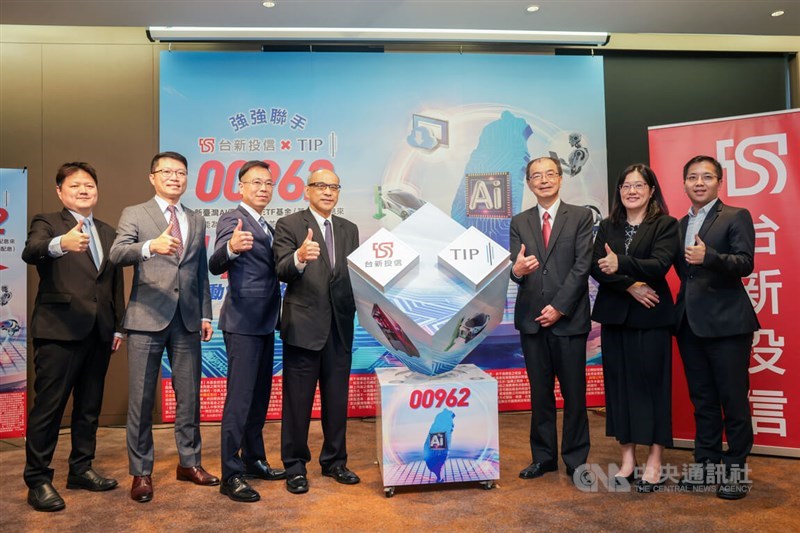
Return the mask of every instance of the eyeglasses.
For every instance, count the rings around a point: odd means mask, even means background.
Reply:
[[[545,173],[535,173],[531,175],[526,178],[528,181],[539,182],[546,178],[549,181],[554,181],[559,174],[554,171],[548,171]]]
[[[256,190],[260,190],[263,187],[270,189],[274,187],[274,183],[270,181],[254,180],[244,181],[240,183],[246,184],[252,187]]]
[[[176,176],[183,178],[187,176],[187,170],[163,169],[153,171],[153,174],[158,174],[160,173],[162,177],[166,178],[170,178]]]
[[[619,186],[619,190],[622,192],[627,192],[631,190],[638,192],[644,191],[648,186],[648,184],[644,182],[638,182],[634,183],[626,183]]]
[[[705,184],[710,184],[717,179],[717,176],[709,173],[700,175],[692,174],[686,176],[684,181],[691,184],[696,182],[701,179]]]
[[[322,182],[314,182],[307,185],[308,187],[313,188],[321,192],[325,191],[327,188],[333,192],[337,192],[341,189],[341,185]]]

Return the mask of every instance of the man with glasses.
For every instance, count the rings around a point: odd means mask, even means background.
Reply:
[[[205,244],[205,221],[203,216],[182,206],[179,201],[187,186],[187,160],[177,152],[161,152],[151,160],[149,179],[155,190],[155,197],[145,203],[125,208],[121,215],[116,238],[110,252],[112,263],[134,267],[134,278],[123,325],[128,332],[129,400],[127,422],[127,440],[130,472],[133,477],[130,497],[141,504],[153,498],[152,474],[154,459],[152,416],[162,354],[166,348],[172,374],[172,384],[177,400],[175,434],[179,457],[175,478],[201,485],[218,485],[219,479],[205,471],[201,464],[200,408],[201,342],[210,340],[213,332],[211,324],[212,313]]]
[[[760,327],[755,312],[741,280],[754,270],[755,234],[752,218],[748,210],[723,204],[718,197],[722,181],[722,169],[720,163],[712,157],[700,155],[688,160],[683,169],[684,189],[692,204],[687,215],[680,222],[680,235],[685,247],[684,255],[677,260],[676,267],[681,283],[676,303],[677,338],[695,414],[696,431],[694,456],[697,465],[702,465],[702,474],[681,480],[680,486],[688,490],[702,489],[720,482],[716,494],[722,499],[739,499],[745,497],[750,488],[746,467],[746,459],[753,445],[753,432],[748,394],[750,357],[753,335]],[[724,466],[724,476],[718,476],[716,467],[721,461]],[[722,451],[723,427],[729,450]]]
[[[242,201],[237,208],[219,217],[214,253],[208,263],[212,275],[228,274],[228,289],[220,312],[219,327],[223,332],[228,361],[227,392],[222,416],[221,439],[222,482],[220,492],[236,502],[254,502],[260,500],[260,494],[247,483],[246,477],[274,480],[283,479],[286,471],[271,468],[267,460],[262,432],[268,408],[272,385],[275,331],[279,319],[280,293],[272,248],[273,230],[261,214],[272,198],[274,183],[268,164],[257,159],[245,163],[238,172]]]
[[[562,169],[559,161],[548,156],[531,160],[526,169],[527,184],[536,197],[538,205],[513,217],[510,226],[510,248],[514,262],[510,276],[519,286],[515,308],[515,326],[520,332],[521,343],[531,388],[531,420],[530,443],[533,462],[518,474],[522,479],[533,479],[558,469],[558,453],[554,380],[558,378],[564,403],[561,455],[571,480],[576,469],[587,461],[590,446],[585,394],[586,343],[590,329],[588,278],[591,266],[593,217],[590,210],[562,202],[559,196],[562,180]]]
[[[354,332],[355,305],[346,259],[359,245],[358,229],[353,223],[332,214],[339,197],[340,179],[331,169],[318,169],[310,174],[305,189],[310,208],[279,219],[276,226],[274,248],[278,277],[286,286],[281,324],[281,337],[283,341],[283,383],[282,458],[287,474],[287,491],[296,494],[306,493],[308,489],[306,465],[311,458],[308,442],[310,417],[317,381],[320,389],[324,441],[319,460],[324,475],[344,484],[357,484],[360,478],[347,468],[346,433],[349,382]]]

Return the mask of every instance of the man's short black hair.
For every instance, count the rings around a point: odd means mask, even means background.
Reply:
[[[64,180],[71,175],[82,170],[91,176],[97,185],[98,180],[96,171],[88,162],[70,162],[62,164],[58,171],[56,177],[56,183],[59,188],[62,186]]]
[[[723,171],[720,163],[714,158],[710,156],[704,155],[697,155],[691,159],[684,165],[683,172],[683,178],[685,182],[688,172],[689,168],[693,165],[698,163],[707,162],[711,164],[715,167],[715,171],[718,179],[722,181],[723,175]]]
[[[269,164],[263,161],[259,160],[252,160],[246,162],[241,168],[238,173],[239,180],[250,170],[255,167],[262,168],[270,172]]]
[[[168,158],[180,161],[188,170],[188,162],[186,158],[181,154],[173,151],[165,151],[157,154],[152,158],[150,168],[150,173],[154,172],[158,163],[160,159]]]

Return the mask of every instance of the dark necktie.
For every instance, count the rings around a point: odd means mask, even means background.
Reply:
[[[271,233],[268,228],[268,225],[263,217],[259,217],[258,222],[261,227],[265,233],[267,237],[268,242],[268,246],[272,246],[272,237]]]
[[[334,239],[332,231],[331,224],[329,220],[325,220],[324,225],[325,229],[325,233],[324,237],[327,251],[330,261],[331,269],[332,271],[334,268],[335,262],[334,243]]]
[[[543,213],[542,230],[542,234],[545,248],[549,247],[548,246],[549,240],[551,233],[550,216],[548,212]]]
[[[171,230],[170,231],[170,235],[175,238],[179,240],[178,247],[176,253],[176,257],[181,258],[184,250],[183,242],[181,232],[180,225],[177,218],[176,209],[175,205],[171,205],[167,208],[170,213],[170,218],[169,222]]]

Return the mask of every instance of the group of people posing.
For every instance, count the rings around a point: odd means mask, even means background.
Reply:
[[[537,199],[537,206],[513,217],[511,224],[512,279],[520,285],[514,312],[531,387],[532,417],[530,439],[533,462],[519,473],[522,479],[532,479],[558,469],[558,456],[554,380],[558,378],[564,403],[561,455],[570,479],[587,460],[590,446],[586,407],[585,349],[592,319],[600,323],[606,406],[606,433],[620,442],[621,464],[614,481],[634,483],[638,493],[660,492],[666,479],[661,457],[665,447],[672,445],[671,410],[672,335],[676,335],[694,411],[696,430],[694,456],[696,468],[688,468],[678,486],[685,491],[715,490],[720,499],[744,498],[752,486],[747,476],[746,460],[754,442],[748,394],[750,353],[754,332],[759,329],[758,319],[741,280],[754,270],[755,232],[749,211],[723,204],[718,197],[723,177],[721,164],[710,156],[698,155],[683,166],[683,186],[692,206],[680,221],[670,216],[655,172],[643,163],[624,168],[617,181],[610,216],[601,222],[593,241],[591,211],[559,200],[562,172],[559,160],[544,157],[530,161],[526,173],[527,184]],[[677,298],[674,302],[665,275],[674,266],[681,281]],[[636,445],[650,447],[644,468],[637,468]],[[596,298],[590,315],[588,276],[599,282]],[[723,452],[723,428],[729,447]]]
[[[65,208],[33,217],[22,259],[37,267],[40,281],[31,324],[35,353],[35,400],[29,415],[24,476],[28,489],[28,503],[38,511],[59,511],[66,504],[53,486],[52,458],[68,396],[73,395],[68,489],[103,491],[115,488],[118,481],[99,475],[92,467],[105,376],[111,354],[119,348],[124,331],[127,335],[129,397],[126,434],[131,480],[130,499],[147,503],[154,497],[152,416],[163,352],[166,348],[176,398],[175,435],[179,459],[175,479],[218,488],[233,501],[254,502],[261,498],[247,479],[285,480],[287,491],[298,494],[309,491],[306,464],[312,459],[307,440],[316,385],[320,386],[324,442],[319,458],[322,474],[344,484],[359,484],[360,478],[347,467],[346,428],[349,375],[351,366],[355,308],[346,259],[360,244],[356,225],[332,214],[340,193],[339,177],[326,167],[310,173],[305,189],[310,209],[283,217],[273,229],[260,214],[272,199],[274,180],[267,163],[256,160],[245,163],[238,172],[242,203],[219,218],[214,251],[207,258],[205,218],[180,204],[187,187],[187,159],[177,152],[162,152],[152,157],[149,179],[156,196],[145,203],[124,208],[116,230],[91,215],[99,197],[96,171],[87,162],[64,163],[56,175],[56,191]],[[201,344],[213,335],[209,272],[228,275],[228,288],[219,319],[228,357],[227,391],[221,426],[222,480],[204,469],[201,460],[200,410]],[[263,431],[272,383],[275,331],[279,326],[283,343],[283,413],[281,431],[281,458],[285,469],[272,468],[266,459]],[[133,266],[133,280],[127,309],[124,304],[122,267]],[[287,283],[282,302],[278,281]]]
[[[266,162],[249,160],[238,172],[242,203],[219,218],[213,252],[207,257],[205,218],[179,203],[187,187],[187,160],[177,152],[161,152],[152,158],[149,176],[155,198],[123,210],[117,230],[92,215],[98,200],[98,178],[92,166],[82,162],[64,163],[56,175],[56,192],[65,208],[33,217],[22,259],[38,268],[39,286],[30,328],[35,351],[35,401],[29,415],[24,476],[30,506],[39,511],[59,511],[66,504],[53,486],[52,460],[65,407],[72,394],[71,441],[67,488],[103,491],[117,487],[117,481],[98,474],[92,467],[105,376],[111,356],[127,334],[129,399],[126,431],[132,500],[144,503],[154,498],[152,417],[162,356],[166,348],[176,399],[175,437],[179,456],[175,479],[218,488],[234,502],[255,502],[261,498],[248,479],[284,480],[289,493],[308,492],[309,427],[316,384],[321,393],[323,442],[319,457],[322,475],[348,485],[361,481],[347,466],[346,426],[355,308],[346,259],[360,244],[357,226],[333,214],[341,187],[338,175],[326,167],[311,172],[304,189],[309,209],[280,218],[273,229],[260,214],[272,199],[274,179]],[[589,210],[560,201],[561,163],[546,156],[529,162],[525,179],[538,204],[511,219],[512,280],[519,284],[515,315],[531,386],[531,464],[519,474],[526,480],[559,470],[554,383],[558,377],[565,403],[561,455],[570,476],[587,461],[590,444],[585,398],[585,346],[590,327],[589,274],[600,283],[591,318],[602,324],[602,348],[607,404],[607,434],[619,440],[622,456],[619,476],[632,482],[638,470],[637,491],[654,493],[663,482],[661,452],[671,444],[670,384],[671,334],[677,335],[697,424],[695,460],[708,468],[709,476],[685,480],[685,488],[708,487],[721,462],[727,475],[716,491],[721,498],[742,498],[750,488],[733,474],[744,467],[754,439],[747,396],[750,346],[758,322],[740,279],[753,271],[754,230],[750,213],[717,200],[723,170],[714,158],[699,155],[685,164],[683,182],[692,207],[680,223],[669,215],[656,176],[646,165],[632,165],[620,175],[610,217],[602,222],[593,243],[593,218]],[[228,357],[227,392],[221,426],[221,479],[203,469],[201,458],[200,409],[201,342],[213,337],[208,272],[228,275],[228,287],[219,318]],[[276,328],[283,340],[283,389],[281,445],[282,469],[269,466],[262,434],[271,390]],[[665,277],[673,263],[682,281],[676,304]],[[127,309],[124,304],[122,267],[133,266],[133,280]],[[650,446],[645,468],[637,470],[635,445]],[[730,446],[723,453],[723,427]],[[278,282],[287,283],[282,302]]]

